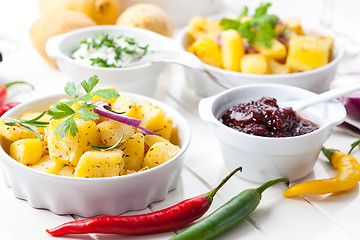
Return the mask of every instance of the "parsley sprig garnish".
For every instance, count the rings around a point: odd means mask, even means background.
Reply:
[[[70,135],[74,137],[78,133],[78,129],[74,117],[77,115],[84,120],[87,121],[91,119],[95,120],[99,118],[98,114],[91,111],[96,108],[96,106],[88,103],[94,96],[99,96],[105,99],[110,99],[119,96],[114,90],[110,89],[103,89],[92,91],[99,81],[98,77],[95,75],[90,77],[88,81],[84,80],[81,85],[77,85],[73,82],[68,82],[64,89],[66,93],[75,99],[64,102],[55,103],[51,109],[47,110],[47,114],[49,114],[54,119],[61,119],[68,118],[55,128],[55,132],[61,139],[67,136],[70,131]],[[76,102],[83,103],[79,109],[73,110],[70,106]],[[85,90],[86,94],[80,96],[81,87]]]
[[[35,118],[28,120],[10,118],[5,124],[11,126],[20,125],[33,133],[41,140],[42,140],[41,136],[37,132],[37,127],[46,127],[50,122],[37,121],[46,114],[50,115],[52,119],[65,119],[60,125],[56,127],[55,132],[61,139],[65,137],[70,133],[71,136],[75,137],[78,132],[78,128],[74,117],[78,116],[86,121],[99,119],[99,115],[91,111],[97,107],[89,103],[88,103],[94,96],[98,96],[104,99],[110,99],[120,96],[117,92],[112,89],[101,89],[92,91],[99,81],[98,76],[94,75],[87,80],[89,81],[84,80],[80,85],[77,85],[73,82],[68,82],[63,90],[73,99],[68,101],[55,103],[51,108],[43,112]],[[78,103],[82,105],[76,110],[72,109],[71,107],[74,103]],[[86,94],[80,95],[82,88]]]
[[[242,17],[248,16],[248,8],[245,6],[241,11],[237,19],[223,18],[220,23],[223,27],[224,30],[233,29],[239,32],[243,38],[247,39],[250,46],[254,46],[256,43],[260,46],[272,47],[272,39],[276,37],[275,27],[279,19],[276,15],[269,14],[267,13],[268,9],[271,5],[271,3],[261,3],[249,20],[241,22]]]

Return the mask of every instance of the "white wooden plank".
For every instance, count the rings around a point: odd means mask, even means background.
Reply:
[[[12,189],[6,186],[1,171],[0,174],[0,194],[1,198],[0,205],[0,240],[41,239],[47,240],[55,239],[44,230],[47,228],[51,228],[72,220],[74,219],[69,215],[57,215],[45,209],[35,209],[30,206],[27,201],[15,198],[12,192]],[[79,238],[69,236],[67,237],[60,237],[56,239],[91,239],[88,235],[84,235]]]
[[[323,230],[329,228],[333,229],[324,235],[331,239],[337,237],[343,236],[344,239],[350,239],[354,236],[332,219],[328,218],[326,213],[321,209],[314,206],[305,201],[292,202],[292,199],[285,199],[281,196],[286,187],[276,185],[273,189],[277,189],[277,196],[273,195],[269,200],[264,197],[270,194],[265,191],[263,200],[257,210],[250,218],[254,223],[264,234],[276,239],[285,239],[288,237],[283,234],[284,230],[279,234],[282,225],[288,222],[298,223],[290,226],[295,226],[301,223],[303,231],[293,239],[300,239],[306,237],[310,234],[318,235],[323,234]],[[221,159],[221,155],[216,138],[212,134],[211,129],[198,118],[196,102],[191,104],[191,100],[176,99],[177,95],[172,95],[183,108],[182,111],[178,105],[178,109],[185,116],[190,123],[192,127],[193,138],[187,154],[188,159],[194,157],[197,159],[190,162],[186,160],[185,164],[201,177],[205,179],[211,186],[215,186],[212,180],[217,179],[219,173],[228,171]],[[256,186],[256,184],[239,179],[237,186],[229,187],[230,183],[224,186],[220,193],[226,195],[229,199],[242,189]],[[309,214],[312,219],[317,219],[316,228],[313,222],[302,222]],[[170,98],[163,98],[162,100],[175,105]],[[290,233],[296,231],[296,227],[291,227],[286,231]],[[290,216],[283,213],[292,211],[295,213]],[[317,168],[321,168],[321,163],[317,165]],[[214,176],[210,176],[213,172],[217,172]],[[315,176],[312,172],[308,177]],[[219,162],[214,156],[218,156]],[[327,167],[327,169],[331,171],[331,167]],[[269,189],[270,193],[275,190]],[[276,222],[275,226],[271,223]],[[356,220],[353,224],[357,224]]]
[[[106,234],[97,234],[92,236],[94,240],[147,240],[154,239],[163,240],[167,240],[173,236],[176,235],[172,232],[166,232],[164,233],[154,234],[142,235],[138,235],[132,236],[126,235]]]
[[[157,203],[152,204],[154,209],[162,209],[169,205],[169,201],[173,205],[180,201],[208,192],[210,189],[202,183],[203,179],[196,178],[191,172],[184,168],[182,175],[182,184],[175,190],[171,193],[165,201]],[[221,234],[221,239],[254,239],[263,240],[267,239],[262,233],[246,220],[240,225],[240,227],[233,231],[230,231],[222,235]],[[214,198],[213,202],[208,211],[198,220],[194,222],[196,222],[201,220],[210,214],[226,202],[219,192]],[[185,227],[176,231],[179,232],[183,231],[187,228]],[[222,176],[222,179],[218,179],[218,183],[225,177],[227,173]],[[232,178],[228,181],[231,182]]]
[[[185,168],[181,176],[181,180],[178,186],[175,190],[171,191],[166,199],[162,201],[153,203],[149,206],[152,211],[157,211],[168,207],[176,204],[186,199],[200,195],[209,191],[209,188],[204,185],[199,179],[186,169]],[[234,239],[233,237],[236,235],[241,235],[241,237],[236,239],[251,239],[255,237],[260,240],[266,239],[261,232],[258,231],[253,225],[246,221],[244,221],[241,228],[222,235],[223,239]],[[101,234],[93,234],[92,237],[96,240],[128,239],[140,239],[138,240],[147,239],[168,239],[173,236],[174,236],[175,232],[165,232],[167,233],[154,234],[150,235],[130,236],[123,235]],[[225,202],[220,196],[216,195],[214,199],[213,203],[207,213],[202,217],[198,220],[201,220],[223,204]],[[141,214],[150,211],[146,210],[147,211],[131,211],[123,215],[128,215]],[[178,232],[182,231],[187,228],[185,227],[176,231]]]
[[[312,195],[302,196],[308,201],[317,209],[351,235],[357,238],[360,238],[360,230],[358,227],[360,223],[360,219],[353,213],[360,210],[359,200],[360,202],[359,186],[356,186],[355,188],[349,191],[335,194],[317,195]],[[335,148],[345,152],[349,150],[351,143],[357,140],[357,137],[349,136],[348,132],[338,128],[335,128],[333,134],[330,139],[326,142],[325,146],[331,148]],[[319,160],[314,169],[314,174],[308,176],[301,181],[306,181],[316,179],[325,179],[333,177],[337,175],[337,170],[334,169],[324,155],[320,155]],[[356,149],[353,154],[358,159],[360,159],[360,152]]]

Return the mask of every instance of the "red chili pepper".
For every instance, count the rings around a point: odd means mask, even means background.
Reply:
[[[217,191],[221,188],[230,177],[238,171],[241,171],[241,166],[230,173],[216,188],[209,192],[183,201],[175,205],[165,209],[151,213],[131,216],[103,216],[69,222],[61,225],[52,229],[46,229],[47,232],[53,236],[59,236],[67,234],[107,233],[108,234],[121,234],[134,235],[149,234],[169,231],[181,228],[200,218],[209,208]]]
[[[8,88],[13,85],[18,84],[26,84],[32,87],[32,88],[34,87],[30,84],[26,82],[22,81],[13,81],[15,82],[11,82],[3,85],[0,85],[0,105],[3,105],[7,97],[7,88]]]
[[[19,102],[10,102],[1,106],[0,107],[0,116],[1,116],[6,112],[15,106],[21,103]]]

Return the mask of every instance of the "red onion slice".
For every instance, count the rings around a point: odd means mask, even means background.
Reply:
[[[92,104],[96,105],[96,107],[94,110],[94,112],[100,115],[119,122],[135,127],[137,127],[140,125],[141,121],[141,120],[128,117],[124,116],[121,116],[121,115],[110,110],[110,104],[102,101],[98,101]]]
[[[150,130],[140,126],[137,127],[138,129],[139,130],[143,133],[149,135],[160,135]]]
[[[125,116],[121,116],[120,114],[113,111],[112,111],[109,103],[106,103],[100,100],[90,104],[92,104],[96,106],[94,110],[94,112],[100,115],[119,122],[138,128],[139,130],[145,134],[152,135],[158,135],[158,134],[150,130],[140,126],[141,120]]]
[[[342,102],[347,112],[348,116],[350,116],[358,120],[360,119],[360,92],[355,92],[346,96],[338,98],[339,101]]]
[[[357,91],[344,96],[337,99],[341,102],[342,102],[346,110],[348,116],[356,120],[360,120],[360,91]],[[339,77],[331,83],[331,88],[335,88],[340,87],[344,85],[355,83],[359,81],[357,77],[359,73],[354,72],[352,73],[347,73]]]

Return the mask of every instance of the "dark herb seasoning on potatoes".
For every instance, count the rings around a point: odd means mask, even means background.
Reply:
[[[317,130],[319,127],[310,121],[302,118],[293,111],[291,107],[282,108],[280,109],[275,98],[267,97],[263,97],[258,100],[240,104],[229,109],[222,114],[219,119],[222,123],[234,129],[244,133],[260,136],[271,137],[289,137],[303,135]]]

